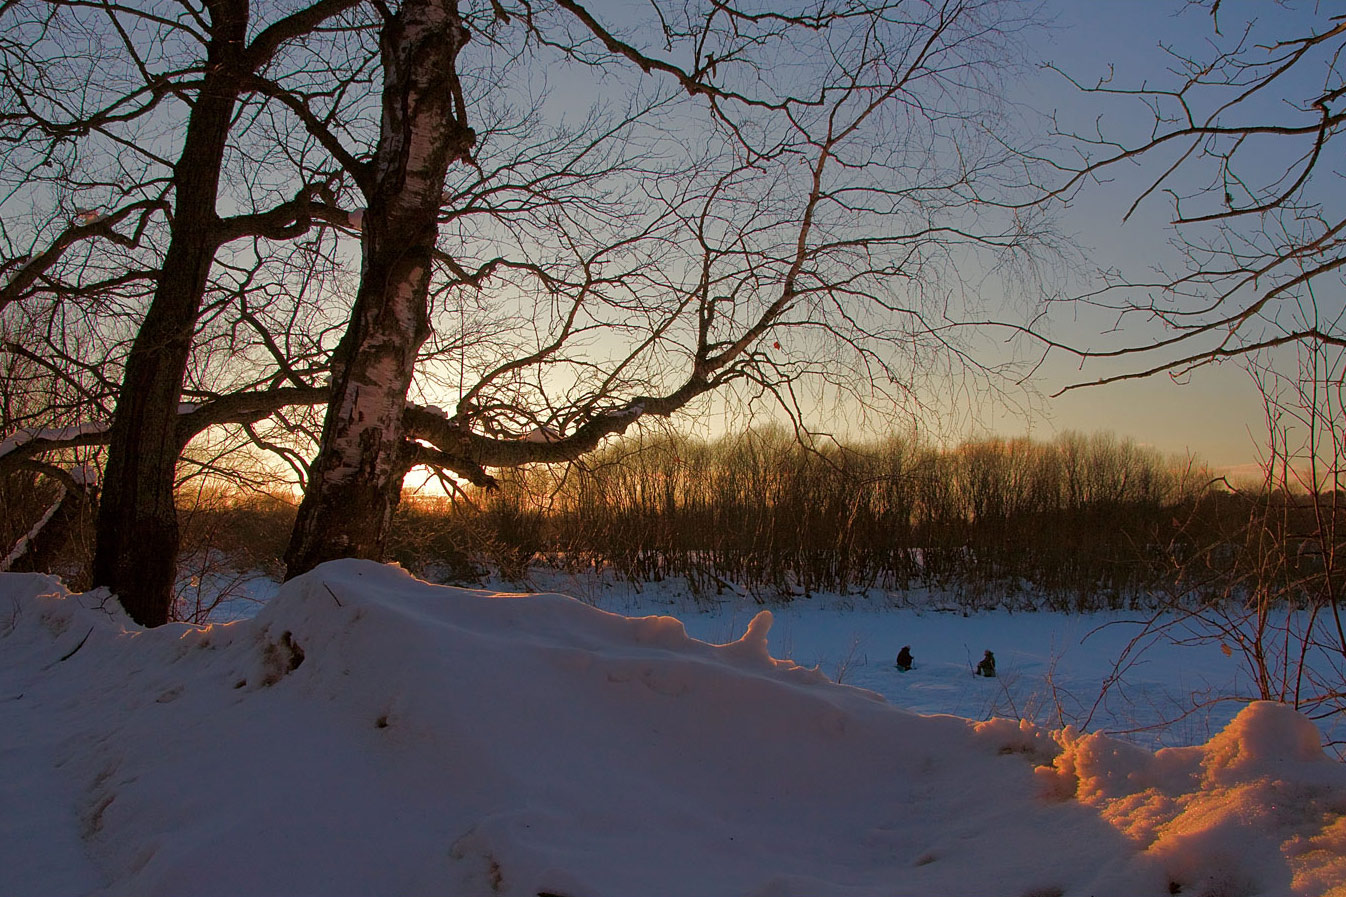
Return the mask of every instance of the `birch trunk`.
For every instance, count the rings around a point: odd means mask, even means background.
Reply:
[[[408,0],[386,24],[380,41],[384,75],[381,130],[363,225],[361,282],[348,328],[333,360],[332,390],[322,440],[286,555],[288,578],[298,575],[327,560],[346,557],[380,559],[409,460],[402,415],[419,350],[429,334],[427,300],[440,199],[450,162],[469,159],[475,136],[467,124],[456,72],[456,57],[469,36],[452,0]]]

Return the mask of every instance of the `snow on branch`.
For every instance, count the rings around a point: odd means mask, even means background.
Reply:
[[[0,562],[0,572],[8,572],[14,564],[28,552],[29,548],[55,515],[67,497],[67,488],[61,484],[56,498],[30,530],[18,540],[12,549]]]
[[[17,431],[0,442],[0,459],[20,453],[24,459],[51,450],[106,443],[109,424],[104,422],[85,422],[74,426],[59,428],[26,428]]]

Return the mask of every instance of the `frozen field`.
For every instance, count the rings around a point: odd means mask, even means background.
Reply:
[[[965,613],[951,600],[923,593],[875,595],[817,595],[770,606],[775,619],[771,639],[772,655],[819,668],[831,679],[877,692],[895,705],[921,713],[946,713],[981,721],[996,716],[1029,719],[1052,728],[1070,724],[1088,731],[1108,731],[1149,747],[1198,744],[1225,726],[1244,704],[1225,698],[1256,693],[1243,659],[1237,651],[1224,652],[1219,642],[1175,645],[1170,638],[1144,634],[1151,612],[1066,613],[989,611]],[[733,640],[763,606],[750,597],[729,594],[698,602],[676,583],[645,584],[638,590],[624,583],[602,583],[535,570],[531,586],[577,596],[601,608],[630,616],[671,615],[681,620],[692,637],[717,644]],[[997,659],[998,678],[990,680],[973,676],[973,666],[989,648]],[[907,673],[897,671],[894,659],[902,646],[910,645],[916,666]],[[1346,739],[1346,728],[1339,724],[1323,731]],[[510,584],[492,583],[493,588],[509,589]]]

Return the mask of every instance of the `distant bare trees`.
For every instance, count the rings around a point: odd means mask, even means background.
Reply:
[[[702,596],[746,588],[761,600],[787,600],[800,593],[933,588],[958,596],[969,605],[1090,609],[1150,602],[1150,589],[1165,595],[1178,567],[1209,534],[1193,521],[1179,545],[1178,521],[1218,518],[1221,508],[1196,506],[1214,496],[1207,471],[1111,436],[1067,434],[1048,444],[1025,439],[977,441],[944,450],[908,436],[863,444],[803,445],[781,430],[756,430],[707,442],[686,437],[648,438],[637,445],[624,442],[595,453],[563,475],[555,468],[506,477],[499,498],[484,498],[480,527],[502,526],[498,540],[541,560],[544,553],[560,566],[609,570],[636,583],[680,577]],[[532,521],[533,539],[518,539],[506,523],[518,516]],[[526,572],[526,563],[511,565],[518,576]]]

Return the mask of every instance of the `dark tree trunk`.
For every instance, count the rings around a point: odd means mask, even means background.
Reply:
[[[440,199],[449,163],[469,159],[475,136],[465,122],[465,110],[456,73],[456,56],[469,37],[452,0],[408,0],[386,24],[380,41],[385,78],[381,130],[363,223],[362,274],[351,321],[333,360],[333,387],[322,439],[286,555],[288,578],[298,575],[327,560],[346,557],[381,559],[408,460],[402,417],[418,351],[429,334],[427,300]]]
[[[181,451],[177,414],[194,330],[211,265],[219,245],[216,204],[221,168],[235,106],[242,87],[238,69],[248,20],[247,2],[234,0],[213,4],[212,34],[201,88],[193,106],[181,155],[174,172],[174,216],[171,238],[154,298],[132,346],[112,423],[108,460],[98,518],[93,573],[94,583],[117,594],[129,616],[143,626],[158,626],[168,621],[173,597],[179,534],[174,497],[175,470]]]

